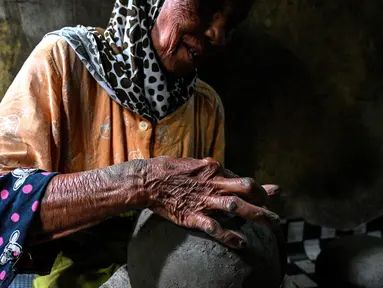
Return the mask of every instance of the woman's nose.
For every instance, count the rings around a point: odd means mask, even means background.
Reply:
[[[205,36],[209,39],[210,43],[215,46],[225,46],[227,41],[226,36],[225,26],[225,22],[224,18],[220,16],[216,16],[211,23],[211,24],[205,32]]]

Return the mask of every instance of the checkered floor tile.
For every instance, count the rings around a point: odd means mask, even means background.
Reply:
[[[361,225],[352,230],[344,231],[340,231],[335,229],[312,225],[301,219],[289,220],[284,220],[282,225],[284,229],[287,241],[288,265],[287,273],[289,280],[295,283],[300,288],[304,288],[319,287],[316,275],[315,274],[315,262],[322,249],[323,250],[332,240],[345,236],[352,235],[365,234],[377,237],[382,238],[383,228],[383,217],[366,224]]]

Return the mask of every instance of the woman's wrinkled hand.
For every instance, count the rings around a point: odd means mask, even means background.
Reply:
[[[189,158],[178,159],[169,157],[157,157],[149,160],[144,189],[147,193],[149,208],[154,212],[178,225],[189,228],[202,230],[215,239],[231,248],[242,248],[246,246],[246,240],[243,235],[233,231],[224,229],[209,214],[214,211],[222,211],[239,216],[248,220],[266,224],[273,224],[279,221],[278,216],[265,208],[268,196],[276,193],[278,186],[274,185],[265,185],[266,190],[250,178],[240,178],[224,168],[217,162],[210,158],[200,160]]]

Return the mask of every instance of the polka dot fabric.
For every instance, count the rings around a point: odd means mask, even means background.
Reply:
[[[172,113],[189,100],[195,90],[197,73],[188,77],[180,77],[168,81],[161,69],[152,47],[150,32],[160,12],[164,0],[116,0],[111,19],[105,32],[101,35],[95,28],[81,26],[64,28],[47,35],[55,34],[63,37],[71,46],[91,74],[108,93],[110,97],[124,107],[129,109],[153,122],[157,122]]]
[[[0,187],[2,187],[0,194],[0,216],[1,220],[0,231],[0,287],[8,287],[18,272],[16,263],[23,252],[23,248],[26,238],[28,229],[38,209],[40,201],[44,194],[44,191],[51,178],[58,174],[56,173],[49,173],[35,169],[22,169],[20,168],[0,177]]]

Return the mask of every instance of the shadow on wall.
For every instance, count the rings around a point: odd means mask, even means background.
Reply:
[[[243,175],[255,176],[262,183],[278,183],[284,188],[285,204],[283,213],[293,217],[303,216],[312,222],[341,228],[354,226],[380,214],[383,200],[381,191],[383,187],[382,158],[381,152],[383,135],[381,129],[383,107],[381,90],[382,68],[375,64],[378,59],[382,62],[382,54],[377,46],[382,43],[382,35],[374,34],[383,9],[381,4],[366,4],[340,0],[334,1],[259,1],[251,18],[240,30],[221,61],[215,60],[204,68],[201,76],[215,87],[223,99],[226,108],[227,136],[227,167]],[[377,45],[372,51],[370,45]]]
[[[238,174],[254,176],[262,183],[279,183],[284,189],[284,212],[291,216],[303,216],[312,222],[342,228],[350,227],[379,214],[383,203],[382,143],[383,131],[381,127],[383,111],[383,54],[383,36],[381,32],[383,7],[382,0],[361,1],[357,0],[257,0],[248,22],[240,29],[225,55],[219,60],[214,60],[201,70],[201,77],[209,82],[220,94],[225,104],[227,117],[227,166]],[[98,26],[104,26],[109,18],[114,1],[80,0],[74,2],[69,0],[56,0],[53,6],[51,0],[32,1],[0,0],[0,96],[4,93],[23,62],[45,33],[64,26],[80,24]]]

